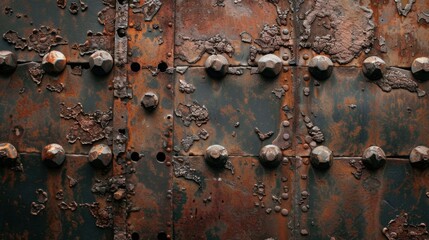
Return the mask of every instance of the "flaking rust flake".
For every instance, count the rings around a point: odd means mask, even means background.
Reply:
[[[408,213],[402,213],[394,219],[389,222],[387,227],[383,228],[382,232],[383,232],[384,236],[389,240],[401,239],[405,240],[406,239],[411,239],[422,240],[429,239],[429,234],[426,227],[426,223],[421,223],[416,226],[408,223]]]
[[[130,8],[131,8],[133,13],[137,13],[145,15],[144,16],[144,20],[148,22],[151,21],[152,21],[153,17],[157,14],[160,9],[162,5],[162,2],[159,0],[146,0],[144,4],[140,6],[134,5],[136,4],[130,4]]]
[[[202,182],[201,177],[197,175],[197,173],[195,169],[191,168],[190,163],[187,159],[179,158],[175,159],[174,158],[172,162],[173,164],[173,168],[174,176],[177,178],[181,177],[191,181],[193,181],[199,185],[201,187]]]
[[[10,30],[3,34],[3,38],[9,43],[14,45],[15,49],[19,49],[23,50],[27,48],[29,51],[33,50],[41,56],[43,56],[50,51],[51,47],[59,45],[67,45],[68,41],[64,39],[60,35],[60,31],[61,30],[42,25],[39,29],[33,29],[32,33],[27,37],[23,37],[19,35],[17,31]]]
[[[181,43],[177,44],[177,53],[175,54],[175,58],[185,61],[191,64],[193,64],[199,61],[205,53],[212,54],[226,54],[230,57],[232,57],[235,50],[231,43],[224,37],[219,34],[215,35],[215,36],[207,38],[195,39],[183,36],[179,36],[181,39]]]
[[[186,127],[190,126],[193,121],[196,125],[200,127],[201,126],[209,121],[209,114],[207,109],[204,105],[200,105],[198,102],[194,101],[193,103],[183,104],[184,103],[179,103],[175,111],[175,115],[180,118],[181,118],[183,123]]]
[[[87,37],[85,43],[81,44],[73,44],[72,49],[78,50],[82,56],[84,55],[91,54],[98,50],[104,50],[112,54],[112,50],[114,47],[114,36],[109,35],[105,35],[105,34],[100,32],[96,33],[91,32],[93,31],[88,31],[87,33]]]
[[[412,79],[411,72],[400,68],[390,67],[383,76],[383,77],[375,82],[384,92],[389,92],[393,89],[404,89],[410,91],[408,92],[413,92],[417,93],[418,97],[422,97],[426,95],[425,91],[419,88],[417,82]]]
[[[266,54],[273,53],[278,50],[282,47],[287,48],[293,53],[293,45],[290,39],[290,32],[287,30],[281,31],[280,26],[276,25],[271,25],[265,24],[259,35],[259,38],[254,39],[254,43],[257,45],[250,45],[250,56],[249,62],[254,62],[258,54],[264,55]]]
[[[288,9],[282,9],[280,6],[280,2],[284,2],[286,1],[274,0],[267,0],[268,3],[270,3],[275,6],[277,15],[276,21],[278,25],[282,25],[286,26],[287,24],[287,19],[289,11]]]
[[[79,139],[82,144],[91,144],[96,141],[110,137],[111,129],[110,123],[113,117],[112,114],[112,109],[105,112],[97,110],[93,113],[88,114],[83,112],[83,106],[79,103],[72,107],[67,107],[64,103],[60,103],[60,117],[66,119],[74,119],[74,125],[70,129],[67,135],[67,139],[69,143],[75,143]]]
[[[315,0],[314,4],[310,10],[305,13],[305,18],[302,22],[303,29],[301,31],[300,47],[309,48],[318,53],[324,53],[330,55],[332,60],[341,64],[346,64],[350,62],[355,58],[360,55],[362,51],[369,52],[374,40],[375,25],[373,21],[373,12],[371,9],[361,6],[355,1],[351,0],[347,1],[343,4],[339,5],[336,0]],[[324,34],[317,35],[312,33],[312,28],[324,28]]]

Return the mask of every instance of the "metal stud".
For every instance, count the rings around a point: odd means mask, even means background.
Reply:
[[[258,61],[258,72],[267,77],[272,78],[276,76],[281,72],[283,64],[282,65],[282,60],[277,56],[273,54],[269,54],[262,56]]]
[[[56,74],[60,73],[65,69],[67,61],[65,56],[63,53],[53,50],[55,51],[51,51],[44,56],[42,62],[42,66],[44,70],[48,73]]]
[[[205,160],[207,164],[213,167],[223,167],[227,161],[228,159],[228,153],[225,147],[224,147],[220,145],[211,145],[206,149],[205,156]]]
[[[411,152],[409,157],[410,163],[413,167],[422,168],[427,168],[429,165],[429,148],[425,146],[416,146]]]
[[[283,159],[283,155],[281,150],[278,146],[274,145],[266,145],[260,150],[259,157],[260,162],[263,166],[268,167],[272,167],[272,168],[276,167],[280,164]]]
[[[88,155],[88,159],[91,165],[96,168],[105,168],[109,166],[111,164],[112,160],[112,152],[109,146],[108,146],[104,144],[100,144],[93,146],[90,150]]]
[[[333,69],[333,63],[330,58],[327,57],[322,55],[317,55],[311,59],[308,65],[310,74],[315,78],[320,80],[324,80],[330,77],[332,73]]]
[[[318,146],[311,151],[310,157],[310,161],[313,167],[319,169],[325,170],[331,167],[333,163],[333,153],[328,147],[324,146]]]
[[[206,59],[205,64],[205,68],[208,74],[212,77],[216,78],[220,78],[226,75],[228,70],[229,64],[227,59],[222,55],[211,55]]]
[[[9,74],[15,71],[15,70],[17,66],[17,59],[16,55],[12,52],[8,51],[0,51],[0,73],[3,74]]]
[[[380,147],[376,146],[371,146],[365,150],[362,157],[362,163],[369,169],[377,169],[381,167],[385,164],[386,160],[386,156],[384,152]]]
[[[382,78],[384,73],[386,70],[386,63],[380,58],[376,56],[372,56],[367,58],[363,61],[362,70],[364,74],[368,79],[373,80],[377,80]]]
[[[54,143],[53,143],[44,147],[42,151],[42,161],[49,167],[56,168],[60,167],[63,163],[65,159],[65,151],[61,145]]]

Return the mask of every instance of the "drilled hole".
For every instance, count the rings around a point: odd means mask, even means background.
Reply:
[[[165,153],[161,152],[158,152],[156,156],[156,159],[160,162],[164,162],[166,158],[166,157]]]
[[[131,66],[131,70],[134,72],[138,72],[141,68],[140,64],[136,62],[132,62],[130,68]]]
[[[159,232],[157,238],[159,240],[167,240],[168,238],[167,239],[167,234],[164,232]]]
[[[131,156],[131,160],[135,161],[139,161],[140,159],[140,154],[137,152],[132,152],[130,158]]]
[[[157,68],[162,72],[165,72],[166,71],[168,67],[167,63],[166,63],[162,61],[162,62],[159,63]]]
[[[126,130],[124,129],[119,129],[119,131],[118,129],[119,133],[124,134],[126,133]]]
[[[132,240],[139,240],[140,238],[139,234],[136,232],[134,232],[134,234],[133,232],[131,236]]]
[[[169,120],[173,117],[170,115],[168,115],[167,118]]]
[[[121,38],[126,36],[126,32],[125,28],[118,28],[117,31],[118,36],[121,37]]]

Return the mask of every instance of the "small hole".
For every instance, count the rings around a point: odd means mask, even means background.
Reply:
[[[164,232],[159,232],[157,238],[159,240],[167,240],[168,238],[167,239],[167,234]]]
[[[166,63],[162,61],[163,62],[159,63],[157,68],[162,72],[165,72],[166,71],[168,67],[167,63]]]
[[[134,234],[133,232],[131,236],[132,240],[139,240],[140,238],[138,233],[136,232],[134,232]]]
[[[172,118],[171,115],[168,115],[167,118],[169,120]]]
[[[121,37],[121,38],[126,36],[126,32],[125,28],[118,28],[117,31],[118,36]]]
[[[126,133],[126,130],[124,129],[119,129],[119,131],[118,129],[119,133],[124,134]]]
[[[161,152],[158,152],[156,156],[156,159],[160,162],[164,162],[166,158],[166,157],[165,153]]]
[[[131,70],[134,72],[138,72],[141,68],[140,64],[136,62],[132,62],[130,68],[131,66]]]
[[[140,159],[140,154],[137,152],[132,152],[131,155],[131,160],[135,161],[139,161]]]

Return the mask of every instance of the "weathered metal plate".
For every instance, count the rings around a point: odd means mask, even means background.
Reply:
[[[107,112],[112,110],[113,102],[112,91],[108,89],[111,82],[111,75],[100,77],[96,76],[88,69],[82,69],[82,76],[72,74],[71,66],[67,66],[63,73],[57,76],[44,75],[40,85],[37,85],[30,76],[29,69],[37,65],[34,63],[28,63],[19,65],[14,74],[0,77],[0,89],[2,89],[2,94],[0,94],[0,112],[2,113],[3,123],[0,128],[0,139],[4,142],[10,142],[17,148],[18,152],[41,152],[42,148],[51,143],[57,143],[63,146],[67,153],[80,153],[87,154],[92,145],[83,145],[79,142],[84,140],[86,135],[77,134],[81,139],[77,139],[73,145],[69,143],[67,137],[71,127],[74,126],[75,119],[60,118],[61,107],[60,103],[64,103],[66,107],[72,107],[81,102],[83,109],[83,113],[93,113],[97,111]],[[56,89],[64,89],[59,92],[47,90],[48,85],[52,86]],[[96,143],[106,142],[105,138]],[[96,128],[100,124],[96,123],[95,126],[89,126]],[[111,126],[110,122],[107,126]]]
[[[428,208],[429,200],[427,196],[428,188],[427,183],[429,175],[427,171],[422,171],[412,168],[407,159],[388,159],[384,167],[376,171],[370,171],[363,169],[359,180],[353,174],[359,171],[349,164],[353,160],[357,163],[360,159],[345,158],[343,159],[335,159],[331,168],[325,172],[316,170],[310,166],[304,165],[297,171],[308,176],[308,180],[301,185],[301,191],[307,190],[309,194],[306,204],[310,207],[308,212],[300,212],[300,227],[308,230],[308,236],[302,239],[395,239],[383,236],[383,228],[387,227],[389,235],[396,231],[397,236],[403,236],[399,239],[412,239],[412,233],[417,234],[419,229],[424,230],[424,226],[415,227],[412,231],[411,225],[417,226],[421,223],[428,223],[429,217],[424,210]],[[409,232],[401,232],[400,228],[388,227],[388,223],[402,213],[408,213]],[[425,239],[421,236],[414,235],[418,239]],[[397,225],[402,225],[401,221],[397,220]]]
[[[174,59],[173,55],[174,47],[174,12],[175,2],[172,0],[163,1],[152,1],[152,8],[143,1],[141,3],[129,8],[129,26],[127,33],[130,39],[128,43],[130,56],[128,61],[130,64],[137,63],[144,68],[149,68],[149,70],[156,71],[156,69],[161,62],[167,63],[167,67],[172,67]],[[148,14],[143,13],[148,9]],[[157,2],[161,2],[160,6]],[[146,19],[152,19],[149,21]]]
[[[51,40],[51,30],[57,29],[58,31],[53,36],[58,35],[62,37],[61,43],[66,41],[66,44],[52,46],[50,50],[58,50],[65,54],[69,62],[86,62],[88,57],[82,57],[79,50],[74,49],[73,45],[84,44],[87,39],[87,32],[91,30],[94,34],[101,32],[105,29],[105,33],[109,33],[110,37],[94,37],[94,40],[85,47],[93,47],[96,45],[104,46],[103,49],[113,53],[114,33],[114,7],[112,12],[108,6],[102,3],[110,1],[80,1],[86,5],[86,9],[82,11],[79,1],[65,1],[66,7],[63,9],[57,6],[57,1],[52,0],[46,1],[28,0],[23,5],[21,1],[15,1],[7,0],[0,3],[1,14],[0,15],[0,20],[3,24],[0,27],[1,36],[10,30],[17,32],[19,36],[27,40],[21,41],[17,44],[9,44],[4,38],[0,42],[0,49],[5,50],[16,51],[18,59],[28,61],[41,61],[39,54],[49,51],[49,43]],[[15,50],[15,46],[21,47],[30,43],[34,46],[30,52],[26,46],[25,50]],[[77,13],[73,15],[69,9],[72,3],[78,3]],[[41,26],[46,26],[52,29],[45,32]],[[36,34],[32,35],[34,29],[42,30]],[[58,41],[52,38],[53,43]],[[103,26],[101,22],[107,23]]]
[[[322,144],[329,147],[336,156],[361,156],[364,150],[371,145],[376,145],[382,148],[388,156],[408,156],[413,148],[420,145],[429,145],[427,135],[429,131],[427,115],[429,117],[428,106],[428,96],[418,97],[417,92],[411,92],[405,89],[393,89],[389,92],[385,92],[375,83],[368,80],[363,75],[360,68],[342,68],[335,68],[330,78],[324,81],[318,81],[311,77],[305,82],[301,76],[308,75],[308,69],[299,67],[296,81],[297,91],[300,100],[299,111],[308,116],[314,125],[319,127],[324,136],[325,140]],[[310,150],[303,149],[304,139],[308,132],[302,115],[299,121],[300,126],[297,134],[302,144],[298,144],[297,150],[300,155],[308,155]],[[409,71],[399,69],[396,73],[398,77],[403,73],[409,81],[403,83],[403,87],[417,83],[419,89],[427,91],[429,87],[427,82],[421,83],[413,80]],[[303,95],[306,87],[309,91],[309,96]]]
[[[310,1],[300,1],[302,5],[296,14],[297,18],[296,24],[299,38],[297,43],[301,48],[297,60],[299,66],[307,65],[312,56],[319,54],[329,55],[335,64],[361,66],[364,58],[375,55],[383,58],[389,66],[410,67],[415,58],[427,55],[429,49],[425,42],[429,35],[428,21],[424,20],[428,18],[429,2],[425,1],[403,0],[393,1],[360,1],[344,0],[340,2],[333,0],[314,0]],[[412,7],[407,11],[407,5]],[[402,15],[407,12],[406,17]]]
[[[181,159],[189,164],[190,168],[194,169],[193,174],[201,179],[201,186],[184,178],[174,178],[173,193],[174,239],[291,239],[293,235],[290,228],[294,226],[294,213],[292,196],[294,176],[289,164],[281,166],[273,170],[266,169],[261,166],[257,158],[249,157],[231,157],[230,160],[235,170],[233,175],[227,168],[222,170],[209,168],[202,157],[177,157],[173,160],[180,164]],[[175,171],[179,169],[176,165]]]
[[[274,141],[279,132],[284,130],[281,124],[285,116],[281,109],[287,102],[290,107],[294,96],[291,90],[284,90],[285,96],[276,97],[274,93],[275,89],[282,91],[282,87],[291,84],[291,71],[285,72],[274,79],[266,79],[258,74],[252,75],[249,69],[241,69],[242,75],[235,75],[229,74],[222,79],[214,79],[208,76],[204,68],[197,67],[188,69],[183,75],[176,74],[175,86],[174,141],[174,150],[181,155],[203,155],[206,148],[211,145],[218,144],[225,146],[230,155],[258,155],[261,147]],[[191,83],[196,90],[191,93],[184,86]],[[286,151],[291,146],[287,141],[280,140]],[[259,138],[254,128],[259,128],[261,134],[266,136]],[[286,130],[291,134],[292,130]],[[180,90],[181,84],[184,89]]]
[[[0,202],[0,239],[77,239],[81,238],[102,239],[112,239],[114,231],[110,228],[101,229],[95,225],[100,224],[92,214],[90,205],[98,201],[101,211],[110,205],[106,200],[108,195],[94,195],[91,190],[97,179],[103,180],[111,177],[111,170],[104,171],[96,170],[89,165],[87,156],[67,155],[63,166],[59,169],[50,169],[43,165],[40,154],[21,154],[21,159],[23,166],[23,172],[16,172],[4,166],[0,168],[2,178],[0,186],[1,197]],[[46,207],[36,215],[31,215],[32,203],[42,204]],[[63,202],[71,207],[74,201],[77,205],[74,211],[69,209],[64,210],[59,206]],[[68,176],[78,181],[72,188]],[[39,188],[48,195],[35,193]],[[101,222],[103,218],[95,211]],[[63,194],[57,194],[62,190]]]
[[[132,72],[129,73],[129,79],[132,84],[135,97],[128,102],[127,107],[127,124],[128,136],[127,153],[128,159],[132,159],[135,173],[129,175],[129,182],[135,185],[135,193],[129,199],[135,207],[139,208],[139,211],[132,212],[127,219],[131,233],[137,234],[142,239],[156,239],[159,234],[172,236],[172,206],[171,202],[172,176],[171,159],[173,131],[173,75],[165,73],[161,73],[156,76],[152,76],[151,72],[146,69],[136,73]],[[146,92],[152,92],[159,96],[159,103],[155,111],[148,111],[141,106],[141,100]]]
[[[293,54],[294,34],[291,14],[284,15],[282,21],[277,21],[278,17],[278,10],[282,13],[289,11],[288,6],[285,1],[275,4],[268,1],[200,1],[176,0],[175,45],[176,43],[175,51],[176,65],[195,65],[202,66],[206,58],[211,54],[225,54],[228,58],[230,64],[235,65],[255,65],[254,61],[249,62],[250,58],[250,47],[252,46],[259,49],[267,54],[276,51],[279,56],[286,55],[285,62],[294,63],[295,54]]]

